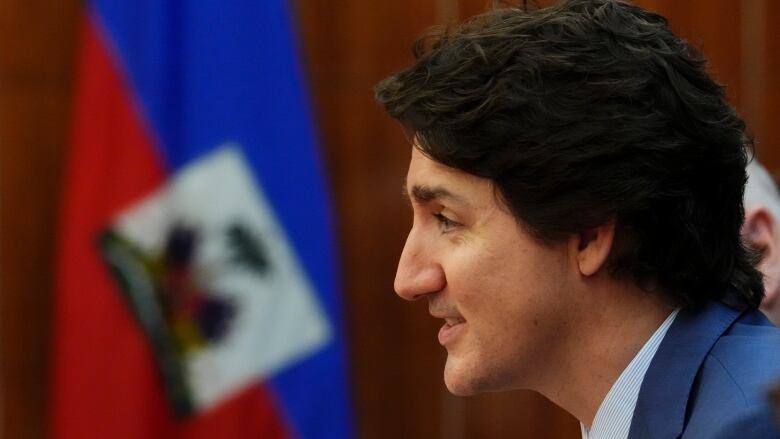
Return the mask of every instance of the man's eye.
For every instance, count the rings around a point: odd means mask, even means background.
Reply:
[[[447,217],[441,213],[434,213],[433,215],[439,223],[440,227],[444,233],[446,232],[459,224],[451,220]]]

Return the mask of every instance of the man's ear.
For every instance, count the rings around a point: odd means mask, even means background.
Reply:
[[[605,265],[613,245],[615,234],[615,222],[611,221],[596,227],[582,232],[573,236],[571,243],[573,254],[576,255],[576,262],[581,274],[585,276],[590,276],[598,272]]]
[[[747,244],[760,252],[761,257],[758,268],[764,275],[764,284],[766,293],[763,305],[769,305],[776,301],[780,287],[780,266],[777,229],[774,218],[765,206],[756,206],[746,211],[742,234]]]

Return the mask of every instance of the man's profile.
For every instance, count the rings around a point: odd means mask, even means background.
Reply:
[[[463,395],[523,388],[537,391],[581,420],[584,437],[711,437],[744,420],[764,404],[763,386],[780,374],[778,331],[757,310],[763,296],[762,280],[740,238],[747,153],[751,145],[743,123],[725,99],[723,89],[706,74],[704,58],[668,29],[663,17],[617,0],[570,0],[546,9],[503,8],[474,17],[453,31],[429,35],[416,46],[416,64],[376,85],[376,98],[414,139],[406,187],[413,209],[413,225],[400,259],[394,287],[401,298],[428,300],[430,315],[444,320],[438,338],[448,353],[443,379],[451,393]],[[759,438],[772,434],[771,426],[761,430]]]

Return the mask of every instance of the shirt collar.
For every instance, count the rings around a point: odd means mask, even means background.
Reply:
[[[581,423],[582,439],[617,438],[627,438],[633,414],[637,401],[642,382],[650,364],[663,339],[678,313],[680,309],[674,309],[666,319],[653,334],[623,371],[609,391],[597,411],[590,429]]]

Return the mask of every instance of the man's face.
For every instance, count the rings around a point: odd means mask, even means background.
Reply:
[[[451,393],[462,395],[518,388],[538,388],[555,358],[559,340],[565,339],[569,320],[577,311],[567,285],[570,278],[570,263],[566,244],[541,244],[520,227],[507,207],[497,200],[492,182],[437,163],[413,148],[406,184],[414,213],[414,221],[399,262],[395,283],[396,294],[407,300],[428,299],[431,316],[446,319],[437,337],[448,353],[444,374],[445,382]]]

